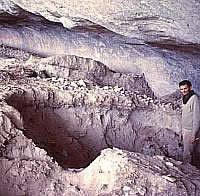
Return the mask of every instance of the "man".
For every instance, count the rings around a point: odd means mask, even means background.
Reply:
[[[179,83],[179,87],[180,91],[183,96],[182,113],[182,118],[181,122],[182,126],[182,133],[184,149],[183,156],[183,161],[191,163],[192,159],[192,154],[194,149],[194,143],[200,138],[196,138],[196,135],[199,129],[200,125],[200,105],[198,95],[193,92],[192,88],[191,90],[192,86],[191,82],[187,80],[184,80]]]

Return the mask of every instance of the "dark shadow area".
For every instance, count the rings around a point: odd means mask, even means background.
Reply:
[[[165,40],[165,42],[164,43],[160,42],[145,42],[148,44],[152,46],[153,47],[157,47],[163,49],[167,49],[173,51],[177,51],[186,53],[190,53],[195,55],[195,54],[199,55],[200,53],[200,48],[199,44],[189,43],[183,44],[179,43],[174,40],[174,42],[172,42],[172,40],[168,39],[170,40]]]
[[[46,150],[49,156],[53,157],[54,160],[58,162],[58,164],[64,168],[78,168],[87,167],[98,155],[99,151],[91,146],[95,146],[95,140],[99,140],[97,138],[93,141],[87,138],[87,133],[81,133],[80,127],[74,122],[76,121],[70,122],[69,119],[71,114],[72,116],[71,110],[65,110],[65,113],[61,108],[60,112],[59,109],[49,105],[44,105],[44,102],[37,103],[32,100],[24,100],[21,96],[14,95],[7,100],[8,104],[16,108],[21,114],[23,118],[24,124],[24,130],[23,132],[25,136],[33,140],[34,143],[39,147]]]

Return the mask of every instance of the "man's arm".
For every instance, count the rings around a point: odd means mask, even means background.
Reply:
[[[196,136],[196,134],[198,131],[200,127],[200,105],[198,96],[195,95],[194,97],[193,108],[193,132]]]

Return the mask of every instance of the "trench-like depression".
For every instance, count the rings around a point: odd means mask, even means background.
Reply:
[[[110,147],[115,147],[131,151],[139,152],[153,156],[154,155],[162,155],[172,157],[176,159],[180,159],[180,150],[176,134],[172,131],[168,129],[160,128],[159,129],[152,126],[144,126],[137,118],[138,111],[133,112],[128,118],[123,110],[103,108],[92,106],[69,106],[64,104],[65,99],[61,104],[51,100],[44,99],[39,91],[35,95],[30,96],[28,92],[24,92],[22,95],[14,94],[7,99],[7,103],[17,109],[22,115],[24,123],[24,135],[29,138],[39,147],[46,150],[49,156],[53,157],[58,164],[64,168],[80,168],[87,167],[99,154],[101,150]]]

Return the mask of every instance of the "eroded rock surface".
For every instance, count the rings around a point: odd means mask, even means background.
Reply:
[[[32,138],[35,143],[44,148],[64,167],[83,167],[87,166],[89,162],[95,158],[102,149],[109,147],[117,147],[131,151],[135,151],[151,155],[157,154],[171,156],[180,159],[181,155],[181,150],[178,145],[178,140],[170,145],[174,138],[178,138],[179,130],[179,113],[168,105],[162,107],[153,98],[139,92],[129,91],[124,88],[116,86],[99,86],[92,84],[87,87],[88,84],[82,79],[76,82],[61,78],[38,78],[30,77],[34,72],[29,69],[21,68],[12,73],[4,71],[2,77],[6,74],[7,80],[5,88],[9,91],[9,95],[5,98],[7,103],[17,109],[22,116],[24,124],[24,133],[28,138]],[[132,77],[132,81],[139,79],[136,77]],[[168,108],[165,113],[164,108]],[[134,89],[134,81],[132,87]],[[68,149],[64,148],[68,145]],[[129,78],[129,73],[126,78]],[[138,86],[137,81],[135,85]],[[173,121],[178,123],[171,123]]]
[[[24,195],[115,195],[151,195],[155,194],[170,195],[199,195],[199,171],[190,164],[182,164],[182,148],[179,140],[180,116],[179,105],[180,97],[175,95],[161,100],[153,96],[144,78],[138,75],[120,74],[118,80],[106,76],[117,74],[111,71],[103,65],[90,59],[85,59],[73,56],[62,56],[43,58],[19,51],[7,48],[1,58],[0,84],[1,109],[0,118],[1,122],[0,137],[0,162],[1,166],[0,175],[0,194],[5,196]],[[130,82],[120,88],[122,82],[121,78]],[[100,65],[98,71],[94,71],[96,66]],[[57,64],[63,65],[61,70]],[[81,68],[78,63],[82,64]]]
[[[200,51],[199,42],[200,34],[199,11],[200,5],[198,1],[192,0],[189,4],[186,0],[171,4],[171,1],[160,2],[154,1],[106,1],[95,2],[89,1],[46,1],[13,1],[5,0],[1,1],[0,14],[1,25],[0,36],[0,43],[5,45],[22,49],[38,54],[46,56],[66,54],[80,56],[86,58],[91,58],[104,64],[114,71],[129,72],[136,74],[144,75],[149,85],[157,96],[161,97],[174,92],[177,88],[178,81],[182,80],[187,78],[191,80],[196,91],[200,93],[199,84],[199,68],[200,64],[199,59]]]
[[[200,39],[199,30],[200,32],[199,13],[199,8],[200,4],[199,1],[193,0],[189,2],[185,0],[181,2],[175,2],[172,4],[169,0],[162,2],[157,2],[156,0],[144,1],[135,0],[133,1],[129,0],[125,1],[117,0],[90,1],[84,0],[85,1],[75,0],[72,2],[68,0],[56,1],[48,1],[40,0],[39,2],[34,0],[29,1],[13,0],[14,1],[4,0],[1,4],[1,10],[5,12],[6,11],[11,14],[16,14],[19,10],[18,6],[25,10],[28,10],[32,13],[41,15],[51,21],[58,22],[62,22],[65,27],[70,28],[81,26],[88,26],[93,23],[105,27],[110,30],[119,34],[129,37],[138,37],[150,41],[171,41],[174,39],[175,41],[182,40],[186,43],[195,43],[199,44]]]
[[[183,79],[191,79],[195,91],[200,92],[199,77],[200,54],[199,49],[200,27],[199,22],[199,2],[195,1],[170,2],[140,1],[62,1],[17,1],[2,0],[0,4],[0,136],[0,195],[7,196],[25,195],[38,196],[66,196],[75,195],[79,196],[132,195],[144,195],[148,196],[157,195],[200,195],[199,152],[199,147],[195,151],[195,159],[193,165],[182,163],[182,144],[179,138],[180,130],[180,94],[176,91],[178,82]]]

